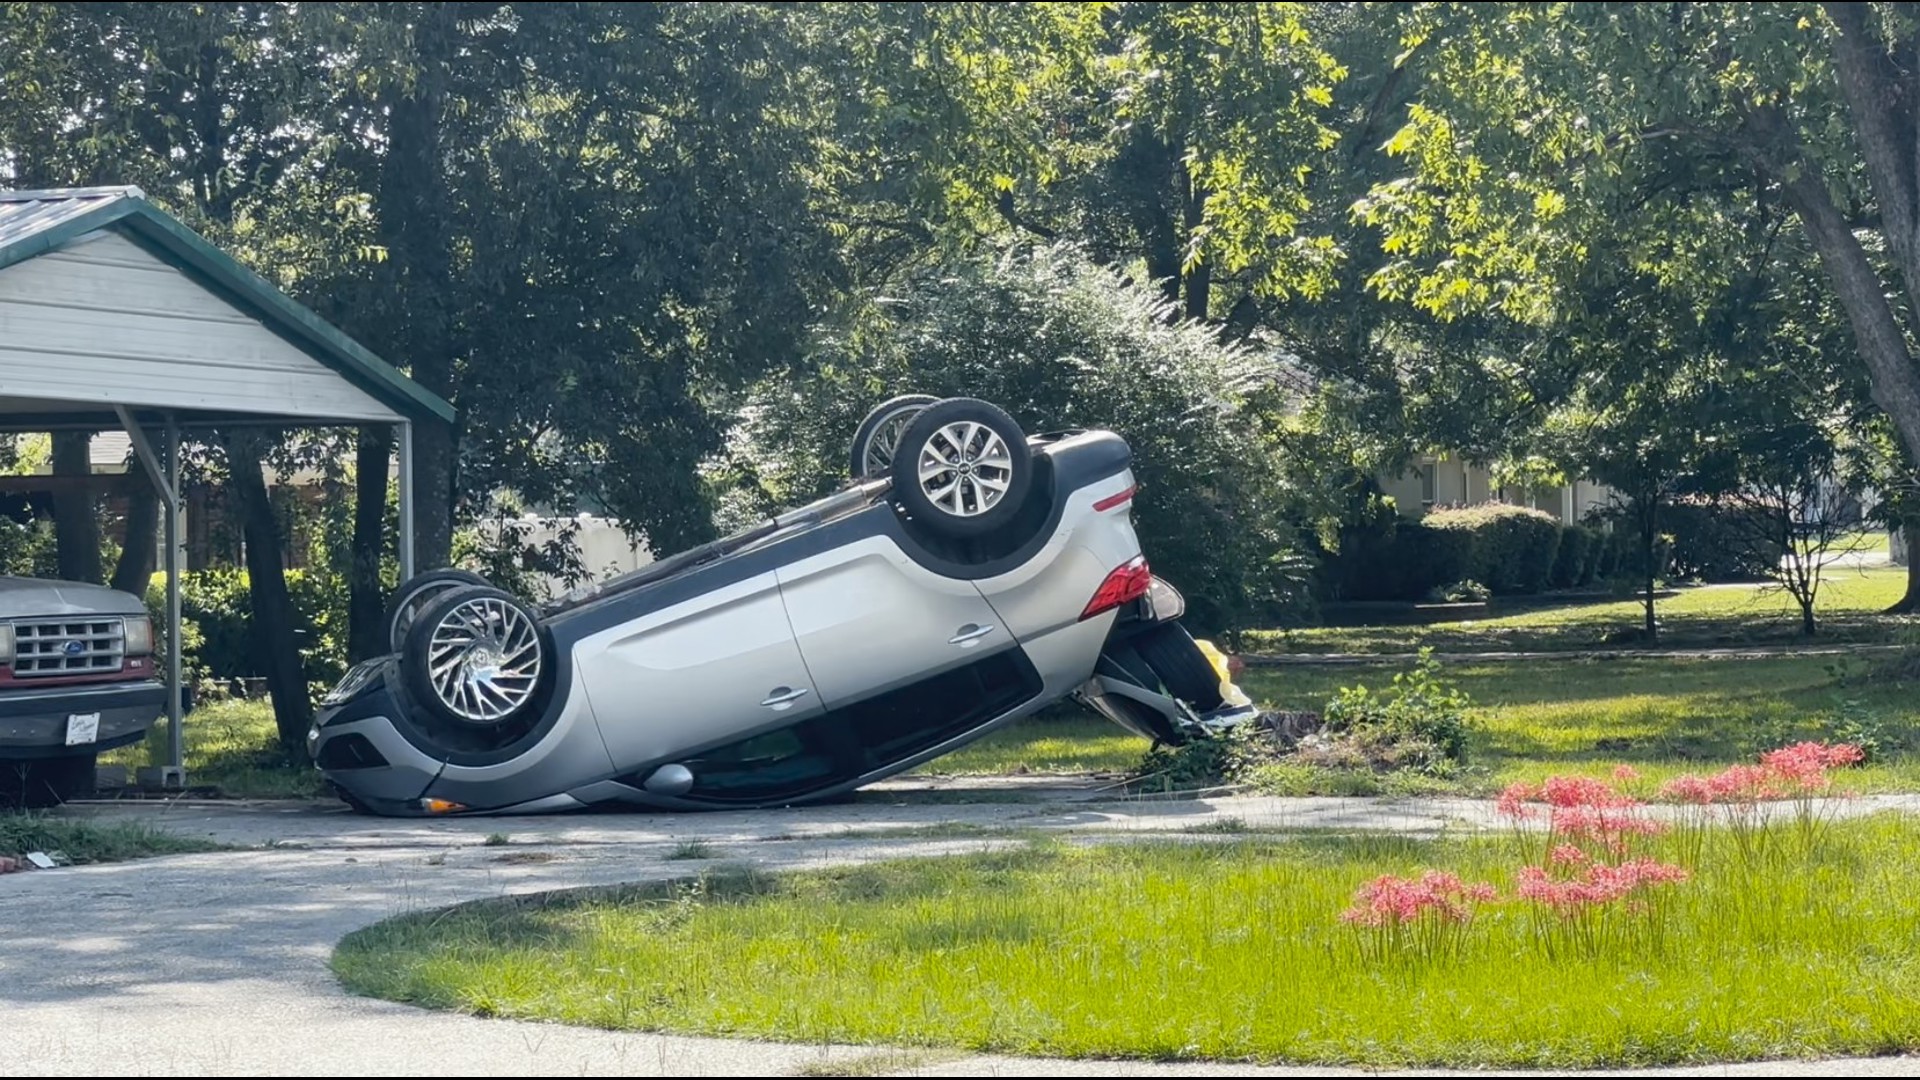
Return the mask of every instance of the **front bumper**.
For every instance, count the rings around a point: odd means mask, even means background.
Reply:
[[[0,690],[0,759],[16,760],[93,754],[138,741],[165,711],[166,687],[156,679],[131,682],[40,687]],[[70,715],[99,713],[97,736],[91,743],[68,745],[66,739]]]

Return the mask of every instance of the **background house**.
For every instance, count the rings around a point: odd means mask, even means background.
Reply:
[[[1401,515],[1418,519],[1434,506],[1466,505],[1495,501],[1531,507],[1553,515],[1564,524],[1581,523],[1591,512],[1611,506],[1616,493],[1611,487],[1589,479],[1577,479],[1568,484],[1553,486],[1504,485],[1495,480],[1490,470],[1453,454],[1421,455],[1407,471],[1397,476],[1379,478],[1382,491],[1393,498]]]

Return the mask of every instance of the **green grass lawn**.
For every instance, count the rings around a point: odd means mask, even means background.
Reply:
[[[401,917],[349,935],[334,954],[333,968],[353,992],[473,1013],[610,1027],[826,1043],[885,1043],[1052,1056],[1246,1060],[1368,1066],[1591,1067],[1907,1052],[1920,1049],[1920,905],[1920,835],[1903,819],[1835,824],[1815,852],[1746,862],[1723,829],[1696,835],[1699,853],[1667,837],[1657,853],[1693,863],[1693,879],[1663,892],[1649,916],[1617,914],[1621,930],[1589,949],[1567,948],[1562,924],[1517,899],[1483,908],[1449,955],[1365,954],[1366,933],[1336,920],[1357,887],[1378,875],[1439,867],[1510,890],[1520,858],[1511,838],[1271,837],[1081,847],[1044,841],[1000,852],[797,874],[485,903]]]
[[[1848,774],[1847,784],[1863,792],[1920,790],[1920,683],[1868,675],[1865,661],[1789,656],[1739,660],[1639,659],[1461,663],[1444,669],[1475,701],[1468,771],[1452,783],[1422,783],[1418,777],[1379,778],[1308,771],[1277,774],[1275,792],[1289,794],[1408,794],[1426,790],[1490,793],[1515,780],[1536,780],[1550,772],[1607,775],[1616,764],[1631,763],[1653,783],[1684,772],[1718,768],[1797,739],[1879,737],[1884,759]],[[1068,713],[1013,725],[921,770],[951,775],[1001,775],[1020,772],[1123,772],[1137,765],[1149,744],[1094,716]],[[1258,702],[1285,709],[1318,710],[1338,688],[1359,683],[1384,688],[1398,665],[1254,668],[1240,682]]]
[[[1897,641],[1916,625],[1910,617],[1879,614],[1905,594],[1905,569],[1854,570],[1836,569],[1822,587],[1815,610],[1824,623],[1813,641],[1801,637],[1797,604],[1785,592],[1760,586],[1730,585],[1683,588],[1655,605],[1662,628],[1662,647],[1691,648]],[[1403,653],[1430,646],[1442,651],[1560,651],[1605,648],[1621,643],[1610,636],[1635,630],[1642,624],[1643,609],[1640,601],[1630,598],[1617,601],[1496,606],[1488,617],[1427,625],[1327,627],[1248,632],[1243,647],[1249,652],[1334,653]]]
[[[19,857],[33,851],[62,854],[73,864],[110,862],[161,855],[218,850],[221,846],[196,838],[180,836],[137,822],[99,822],[32,811],[0,813],[0,856]]]
[[[1883,529],[1870,529],[1865,531],[1840,535],[1828,546],[1829,554],[1854,553],[1889,553],[1891,545],[1891,534]],[[1801,550],[1808,550],[1811,545],[1806,541],[1800,541]]]
[[[1848,774],[1847,784],[1863,791],[1920,789],[1920,685],[1904,679],[1868,676],[1865,662],[1792,656],[1737,660],[1638,659],[1495,662],[1448,665],[1445,671],[1475,701],[1466,790],[1493,791],[1515,780],[1535,780],[1550,772],[1603,775],[1618,763],[1630,763],[1653,780],[1752,759],[1758,752],[1802,738],[1860,738],[1863,732],[1847,726],[1851,719],[1878,736],[1886,759]],[[1396,665],[1358,667],[1264,668],[1250,670],[1241,683],[1258,700],[1286,708],[1317,709],[1341,686],[1362,682],[1377,688],[1389,684]]]
[[[189,781],[194,787],[211,786],[231,798],[314,798],[326,794],[318,773],[307,760],[289,761],[278,747],[273,712],[268,701],[235,699],[204,704],[185,717],[185,762]],[[102,756],[102,762],[130,767],[164,763],[167,759],[167,725],[164,721],[153,728],[145,741]]]
[[[1149,743],[1114,724],[1076,707],[1064,707],[1012,724],[967,747],[923,765],[915,772],[925,775],[966,776],[1049,774],[1125,774],[1137,766]]]

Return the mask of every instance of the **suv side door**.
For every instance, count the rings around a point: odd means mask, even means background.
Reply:
[[[680,755],[697,746],[708,746],[800,721],[823,711],[822,698],[809,677],[785,611],[775,573],[767,571],[693,595],[581,641],[574,659],[614,765],[625,770]]]
[[[948,579],[914,562],[890,538],[874,536],[777,568],[780,588],[800,651],[824,705],[831,710],[1016,646],[1014,640],[973,582]]]

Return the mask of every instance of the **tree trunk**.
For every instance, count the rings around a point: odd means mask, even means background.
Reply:
[[[1900,526],[1905,547],[1907,560],[1906,566],[1907,576],[1905,593],[1902,599],[1887,610],[1887,614],[1905,614],[1920,611],[1920,518],[1902,518]]]
[[[1655,604],[1656,572],[1654,561],[1654,552],[1656,544],[1656,502],[1651,498],[1643,498],[1641,509],[1641,531],[1644,584],[1644,638],[1647,645],[1657,645],[1658,635]]]
[[[60,579],[100,584],[104,582],[100,551],[101,541],[94,492],[81,486],[54,492],[53,503],[56,538],[57,572]],[[88,477],[91,473],[89,448],[91,435],[85,432],[54,432],[51,438],[52,474],[61,477]]]
[[[349,583],[349,654],[354,662],[388,652],[389,645],[384,621],[386,596],[381,573],[386,544],[385,534],[389,460],[394,438],[389,425],[368,425],[361,429],[357,448],[354,528]]]
[[[1888,249],[1911,304],[1920,312],[1920,156],[1917,152],[1912,80],[1895,66],[1872,26],[1879,12],[1873,5],[1830,3],[1823,6],[1839,32],[1833,39],[1834,72],[1849,108],[1855,140],[1860,149],[1883,221]],[[1890,417],[1910,460],[1920,461],[1920,376],[1888,298],[1888,290],[1832,199],[1823,169],[1800,153],[1785,161],[1761,159],[1761,167],[1778,181],[1827,271],[1854,330],[1858,350],[1869,371],[1873,398]],[[1779,129],[1778,120],[1761,115],[1761,135],[1775,138]]]
[[[1803,635],[1810,638],[1815,636],[1817,631],[1813,598],[1796,597],[1801,609]]]
[[[1115,160],[1116,194],[1126,202],[1127,216],[1140,243],[1149,278],[1158,286],[1169,301],[1179,301],[1181,286],[1181,260],[1178,232],[1169,204],[1175,193],[1175,161],[1165,141],[1143,124],[1136,124]]]
[[[258,436],[249,433],[225,435],[232,495],[242,514],[246,565],[249,576],[252,607],[250,625],[258,657],[268,681],[280,741],[290,760],[302,750],[313,712],[295,631],[296,616],[287,586],[282,555],[283,537],[265,485],[260,458],[267,443]]]
[[[1187,318],[1202,321],[1208,319],[1210,308],[1211,264],[1202,259],[1184,271],[1184,309]],[[1210,194],[1204,184],[1194,182],[1189,175],[1185,183],[1184,217],[1185,233],[1189,243],[1204,224],[1206,207]]]
[[[423,4],[414,31],[416,76],[391,100],[388,111],[388,145],[379,190],[380,229],[390,254],[407,321],[402,334],[404,354],[388,358],[409,365],[411,378],[434,394],[452,400],[457,349],[451,312],[455,288],[450,230],[452,201],[442,158],[447,95],[447,67],[457,30],[451,4]],[[415,556],[420,571],[445,566],[450,561],[457,458],[454,429],[429,421],[414,429]]]
[[[1794,171],[1782,176],[1782,191],[1800,219],[1808,237],[1832,280],[1836,295],[1847,312],[1858,351],[1869,372],[1872,395],[1893,423],[1909,460],[1920,461],[1920,368],[1916,367],[1880,279],[1850,226],[1833,203],[1819,172]]]
[[[111,584],[114,589],[144,598],[155,569],[157,540],[161,502],[148,477],[142,476],[140,484],[130,494],[121,554],[113,574]]]

